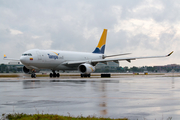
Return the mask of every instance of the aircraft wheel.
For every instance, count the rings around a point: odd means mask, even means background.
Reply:
[[[31,78],[35,77],[33,76],[35,75],[31,74]]]
[[[36,78],[36,74],[31,74],[31,78]]]
[[[84,77],[83,73],[82,75],[81,73],[81,78]]]
[[[90,74],[86,75],[89,77],[92,75]]]
[[[59,72],[58,74],[57,72],[56,77],[58,77],[59,79],[60,75]]]
[[[53,77],[56,77],[56,73],[55,74],[54,72]]]
[[[50,78],[54,77],[53,76],[52,72],[51,74],[50,72]]]
[[[81,77],[90,77],[92,75],[88,74],[81,74]]]
[[[92,75],[88,74],[81,74],[81,77],[90,77]]]

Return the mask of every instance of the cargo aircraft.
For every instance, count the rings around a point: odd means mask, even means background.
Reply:
[[[126,61],[131,62],[131,60],[141,59],[150,58],[155,58],[166,57],[170,56],[173,52],[173,51],[167,55],[159,56],[136,57],[118,58],[109,58],[112,57],[126,55],[130,54],[130,53],[111,55],[106,55],[104,54],[105,50],[107,31],[107,29],[104,29],[104,30],[97,46],[93,52],[92,53],[82,52],[67,51],[55,50],[46,50],[32,49],[24,52],[20,58],[21,59],[15,59],[9,58],[8,59],[6,55],[4,55],[4,60],[15,60],[19,61],[24,65],[23,69],[24,73],[32,74],[31,75],[32,78],[36,78],[36,72],[40,71],[40,69],[48,69],[52,70],[52,74],[51,72],[49,76],[52,77],[60,77],[59,70],[65,71],[66,70],[77,70],[81,73],[81,77],[90,77],[90,74],[95,71],[95,67],[97,63],[105,63],[112,61],[117,63],[120,61]]]

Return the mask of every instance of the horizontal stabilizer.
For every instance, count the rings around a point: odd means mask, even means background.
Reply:
[[[20,59],[8,58],[7,57],[4,53],[4,58],[2,59],[7,60],[16,61],[20,61]]]
[[[8,58],[7,57],[4,53],[4,58]]]

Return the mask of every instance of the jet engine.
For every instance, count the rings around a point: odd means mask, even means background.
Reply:
[[[31,71],[29,69],[24,66],[23,69],[24,74],[25,73],[29,73]]]
[[[85,74],[89,74],[95,71],[95,67],[89,64],[85,63],[80,65],[79,65],[78,69],[81,73]]]
[[[29,74],[33,73],[37,73],[40,72],[40,69],[34,69],[32,68],[28,69],[28,68],[24,66],[23,68],[23,72]]]

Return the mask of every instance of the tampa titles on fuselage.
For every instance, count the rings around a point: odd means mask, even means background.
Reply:
[[[57,55],[46,54],[49,56],[49,59],[56,59],[54,60],[58,59],[59,53],[57,53],[53,52]]]

